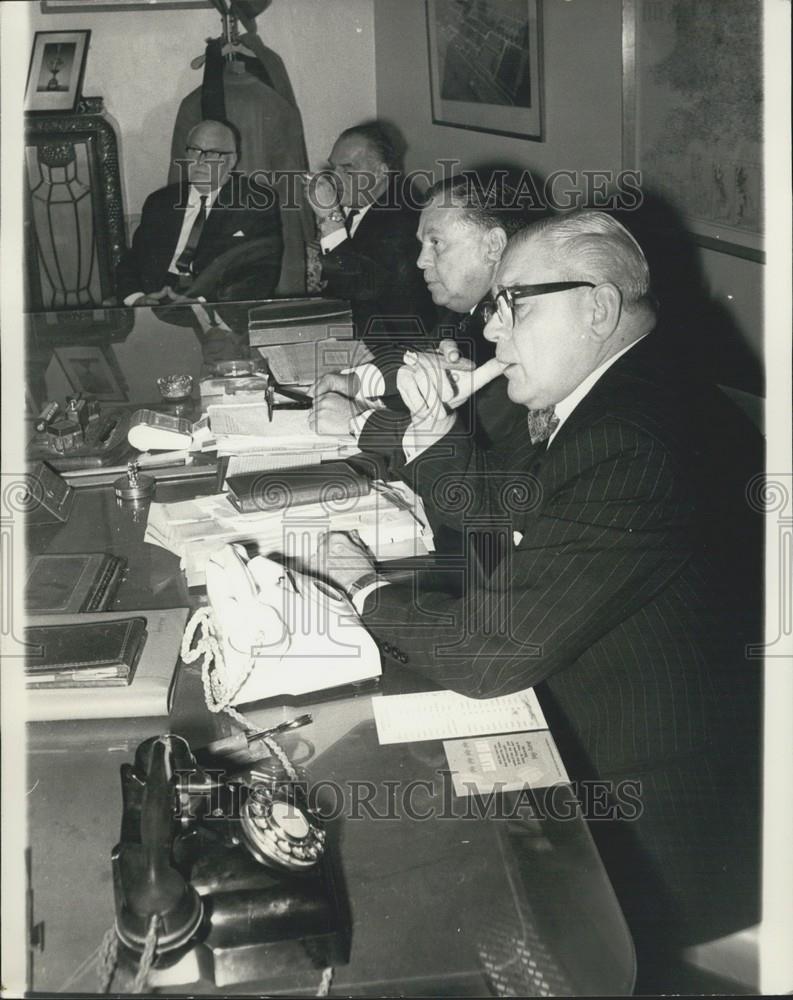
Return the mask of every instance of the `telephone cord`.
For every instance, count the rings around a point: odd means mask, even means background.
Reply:
[[[104,934],[97,959],[97,970],[99,978],[99,992],[104,993],[108,992],[115,973],[118,956],[118,939],[115,927],[111,927]]]
[[[206,704],[209,710],[214,713],[225,712],[247,731],[252,732],[256,731],[256,726],[230,704],[252,672],[256,661],[252,657],[248,668],[233,691],[223,678],[226,674],[224,657],[218,641],[211,610],[205,606],[196,610],[188,622],[182,639],[181,656],[185,663],[191,663],[203,656],[201,669],[203,686]],[[197,636],[199,628],[203,634]]]
[[[160,919],[157,914],[153,914],[150,920],[138,968],[130,992],[134,994],[141,994],[146,989],[156,954],[156,950]],[[102,940],[97,963],[100,982],[99,989],[100,993],[108,993],[116,971],[118,960],[118,939],[115,927],[111,927],[106,932]]]
[[[324,969],[321,978],[319,986],[316,993],[316,997],[325,997],[329,996],[331,986],[335,970],[333,966],[329,966]]]
[[[182,641],[181,656],[185,663],[191,663],[203,656],[201,671],[206,704],[213,713],[225,712],[247,732],[257,732],[257,726],[230,704],[252,672],[255,662],[253,657],[249,668],[233,692],[221,679],[221,673],[225,674],[223,653],[218,641],[211,610],[205,607],[197,609],[187,624]],[[297,782],[299,775],[285,751],[273,738],[265,736],[260,738],[275,758],[279,760],[291,781]],[[197,636],[200,627],[202,634]]]

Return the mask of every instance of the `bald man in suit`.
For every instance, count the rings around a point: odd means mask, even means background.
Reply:
[[[505,536],[504,556],[483,579],[471,576],[462,594],[436,573],[420,574],[409,585],[379,580],[361,547],[344,535],[331,535],[318,556],[318,567],[345,588],[381,647],[387,670],[409,670],[470,697],[485,698],[535,687],[571,778],[608,782],[616,796],[621,781],[639,787],[640,815],[622,818],[613,799],[609,821],[590,824],[636,942],[640,990],[675,991],[682,948],[745,927],[757,919],[758,787],[760,664],[745,652],[761,639],[758,602],[762,523],[745,502],[746,486],[762,465],[761,443],[751,427],[716,388],[680,372],[665,354],[644,253],[624,228],[604,213],[584,212],[536,224],[513,237],[497,269],[486,337],[494,343],[512,401],[527,407],[526,430],[495,447],[483,449],[439,402],[439,365],[431,359],[400,373],[400,391],[411,412],[410,446],[400,473],[423,497],[433,524],[499,523]]]
[[[273,293],[280,273],[283,245],[278,198],[273,190],[259,183],[254,191],[244,176],[233,172],[238,158],[238,136],[231,124],[207,119],[191,129],[182,165],[186,168],[184,180],[156,191],[147,198],[131,247],[123,256],[117,269],[117,294],[126,306],[151,306],[173,301],[177,296],[222,301],[269,298]]]

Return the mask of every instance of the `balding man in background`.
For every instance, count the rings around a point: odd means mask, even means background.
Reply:
[[[309,186],[309,200],[318,222],[322,252],[322,278],[325,283],[324,295],[351,301],[356,337],[362,338],[404,335],[419,337],[427,335],[435,324],[435,308],[415,264],[415,239],[417,212],[410,206],[404,186],[406,182],[398,167],[398,155],[385,129],[379,122],[370,122],[348,128],[337,138],[329,157],[330,171],[313,177]]]
[[[640,992],[679,992],[682,948],[749,926],[758,916],[758,785],[760,662],[746,651],[761,639],[757,565],[763,524],[745,501],[752,473],[763,467],[760,438],[721,392],[678,368],[666,354],[644,253],[626,229],[602,212],[583,212],[538,223],[513,237],[496,271],[486,335],[504,369],[510,400],[526,408],[524,430],[491,448],[481,448],[439,401],[440,376],[427,364],[415,374],[400,372],[400,390],[412,416],[414,451],[401,474],[421,495],[433,524],[499,523],[510,546],[485,580],[469,576],[461,596],[435,575],[420,574],[408,584],[371,581],[373,566],[359,545],[345,535],[331,534],[317,565],[347,591],[383,650],[386,669],[415,671],[441,686],[480,699],[535,687],[571,778],[611,787],[590,825],[636,942]],[[621,814],[618,796],[626,781],[637,795],[640,809]]]
[[[528,218],[503,176],[481,177],[474,170],[436,182],[427,190],[415,235],[420,244],[416,264],[438,310],[438,319],[430,338],[436,344],[452,340],[461,356],[478,365],[493,357],[493,345],[483,337],[485,306],[497,268],[510,236],[526,225]],[[358,415],[353,428],[363,450],[391,452],[391,443],[399,444],[408,424],[401,405],[397,416],[374,410],[374,404],[367,401],[386,396],[393,402],[396,392],[396,373],[406,346],[421,346],[394,339],[389,349],[380,349],[374,364],[357,366],[351,373],[326,375],[315,387],[320,428],[343,432],[345,419]],[[507,399],[505,382],[501,379],[482,390],[475,399],[475,414],[466,409],[470,428],[484,444],[508,434],[521,411]]]
[[[131,248],[124,254],[117,270],[117,294],[125,305],[156,305],[181,297],[203,297],[213,302],[269,298],[279,278],[283,248],[278,198],[272,189],[259,182],[254,190],[243,175],[233,172],[239,156],[238,134],[231,124],[207,119],[191,129],[181,165],[184,169],[183,180],[154,192],[146,200]]]

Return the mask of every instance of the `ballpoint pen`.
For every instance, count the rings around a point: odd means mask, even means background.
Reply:
[[[285,721],[271,728],[255,732],[240,732],[212,742],[206,745],[205,749],[211,753],[233,753],[248,749],[253,743],[270,737],[277,736],[289,731],[300,728],[313,722],[313,716],[309,714],[304,714],[293,719]]]

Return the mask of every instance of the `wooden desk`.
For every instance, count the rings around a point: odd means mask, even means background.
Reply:
[[[454,800],[442,774],[447,765],[439,742],[378,746],[369,696],[314,703],[314,724],[285,740],[287,748],[304,756],[312,781],[328,781],[340,790],[341,815],[334,821],[352,913],[353,933],[350,963],[335,970],[334,995],[482,995],[511,989],[523,995],[630,993],[634,979],[633,949],[624,921],[584,820],[561,817],[572,791],[561,785],[554,815],[544,819],[465,816],[473,800]],[[185,735],[196,747],[231,728],[204,708],[197,666],[182,669],[171,719],[37,724],[30,727],[27,800],[32,867],[33,921],[45,923],[45,948],[32,960],[34,990],[87,993],[97,989],[93,956],[113,918],[110,852],[119,835],[121,808],[119,769],[143,738],[170,730]],[[80,490],[69,523],[36,529],[30,540],[31,550],[67,552],[103,549],[127,556],[130,574],[119,590],[113,610],[181,606],[191,602],[174,555],[142,542],[146,521],[117,506],[109,486]],[[247,985],[247,991],[305,994],[318,985],[317,971],[297,968]],[[382,693],[413,689],[416,680],[397,673],[384,677]],[[278,721],[295,713],[287,709],[267,709],[253,715],[259,721]],[[361,805],[363,781],[378,790],[372,806],[381,819]],[[159,486],[157,500],[177,499],[190,486]],[[204,982],[178,989],[201,995],[221,992],[212,983]],[[385,782],[396,782],[396,802],[389,808]],[[411,819],[410,803],[433,817]],[[410,781],[430,783],[405,798]],[[233,993],[246,992],[246,985],[226,986]]]

